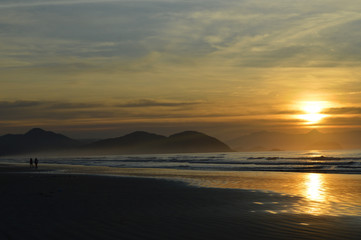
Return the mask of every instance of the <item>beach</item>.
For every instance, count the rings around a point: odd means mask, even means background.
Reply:
[[[306,212],[291,212],[290,208],[306,201],[303,197],[278,193],[273,191],[264,191],[201,186],[172,178],[159,178],[160,169],[157,178],[151,178],[151,172],[145,174],[140,171],[138,177],[123,176],[104,171],[102,175],[92,173],[91,168],[73,167],[76,171],[59,171],[62,167],[49,166],[36,170],[30,169],[25,165],[4,165],[0,167],[1,218],[0,227],[0,239],[358,239],[361,234],[361,217],[354,214],[329,214]],[[136,175],[136,170],[129,170],[129,175]]]

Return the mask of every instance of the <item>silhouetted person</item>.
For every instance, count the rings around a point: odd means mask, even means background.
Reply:
[[[33,168],[33,161],[31,157],[30,160],[30,168]]]
[[[38,159],[36,157],[34,163],[35,161],[35,168],[38,168]]]

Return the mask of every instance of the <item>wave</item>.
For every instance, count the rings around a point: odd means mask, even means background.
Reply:
[[[361,173],[361,150],[357,151],[329,152],[307,152],[303,151],[293,152],[279,152],[276,156],[274,152],[225,153],[205,154],[161,154],[139,155],[126,155],[67,157],[49,157],[39,158],[41,164],[63,164],[74,165],[97,166],[105,166],[119,168],[151,168],[182,169],[216,171],[268,171],[311,172],[353,173]],[[2,158],[0,162],[7,163],[11,162],[18,163],[27,163],[27,159],[21,158]]]

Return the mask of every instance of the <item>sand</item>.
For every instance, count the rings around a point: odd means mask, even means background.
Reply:
[[[0,170],[0,217],[0,239],[359,239],[361,235],[361,217],[281,213],[301,199],[297,197],[249,190],[210,188],[191,186],[184,182],[147,178],[104,176],[50,172],[48,168],[35,171],[26,167],[1,165]]]

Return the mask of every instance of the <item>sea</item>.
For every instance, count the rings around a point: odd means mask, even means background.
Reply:
[[[351,150],[333,151],[329,150],[295,151],[245,152],[213,153],[161,154],[125,155],[90,156],[38,156],[4,157],[0,158],[0,163],[16,163],[29,164],[30,157],[39,159],[40,169],[42,164],[64,164],[68,169],[77,166],[89,166],[110,167],[111,173],[96,172],[95,174],[113,174],[118,175],[121,171],[127,176],[133,176],[130,171],[137,172],[136,176],[143,176],[138,173],[151,172],[153,177],[157,177],[178,180],[197,187],[223,188],[265,192],[271,196],[275,194],[281,194],[296,199],[289,204],[283,205],[277,202],[268,202],[261,199],[253,204],[264,206],[267,213],[274,214],[283,213],[340,216],[348,216],[353,217],[351,221],[361,226],[361,149],[357,150]]]
[[[208,153],[193,153],[171,154],[151,154],[129,155],[84,156],[49,156],[5,157],[0,158],[0,163],[28,163],[30,157],[39,159],[40,163],[92,166],[105,166],[117,168],[153,168],[170,169],[189,170],[220,171],[260,171],[283,172],[301,172],[324,173],[332,173],[361,174],[361,149],[356,150],[337,150],[287,151],[251,152]]]

